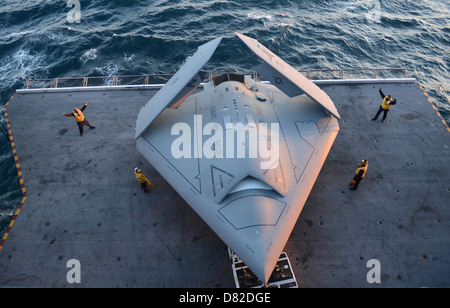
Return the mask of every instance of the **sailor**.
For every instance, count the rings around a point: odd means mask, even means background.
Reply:
[[[357,190],[359,184],[364,178],[367,171],[368,165],[368,161],[365,159],[363,159],[361,163],[358,166],[355,172],[355,175],[353,179],[350,183],[349,186],[351,187],[350,190]]]
[[[80,109],[75,108],[72,113],[63,113],[64,116],[70,117],[74,117],[78,126],[80,134],[80,136],[83,136],[84,126],[85,125],[86,125],[91,129],[95,129],[95,127],[90,124],[86,119],[83,113],[83,112],[86,108],[88,104],[89,103],[85,102],[84,106]]]
[[[378,111],[374,118],[371,120],[373,121],[377,120],[378,116],[382,113],[380,112],[384,112],[382,120],[383,123],[385,119],[386,119],[388,111],[390,110],[391,105],[395,105],[396,103],[396,99],[392,99],[392,97],[391,95],[385,96],[380,87],[379,93],[383,99],[381,106],[380,106]]]
[[[150,192],[150,190],[149,186],[152,188],[154,188],[154,186],[145,176],[140,168],[136,167],[134,170],[135,178],[141,183],[141,187],[146,193]]]

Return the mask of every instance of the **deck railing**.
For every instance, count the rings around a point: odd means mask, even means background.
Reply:
[[[42,79],[29,79],[24,86],[24,89],[62,88],[73,87],[108,86],[143,85],[150,85],[165,84],[173,74],[148,74],[146,75],[112,76],[90,77],[77,77]],[[408,71],[404,68],[376,68],[372,69],[327,69],[309,70],[299,71],[311,80],[356,79],[374,79],[397,78],[408,78]],[[210,73],[210,77],[218,74]]]
[[[367,78],[378,79],[392,78],[401,76],[401,78],[408,78],[408,73],[406,68],[373,68],[369,69],[323,69],[311,70],[299,71],[302,73],[310,80],[327,79],[353,79],[358,78],[363,79]]]

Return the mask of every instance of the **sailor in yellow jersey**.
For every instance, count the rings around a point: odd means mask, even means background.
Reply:
[[[89,103],[85,102],[84,106],[80,109],[75,108],[72,113],[63,113],[64,116],[70,117],[74,117],[79,128],[80,135],[83,136],[84,126],[85,125],[92,129],[95,129],[95,127],[90,124],[86,119],[83,113],[83,112],[86,108],[88,104]]]
[[[152,188],[154,188],[154,186],[145,176],[142,172],[142,170],[137,167],[134,170],[134,174],[136,179],[141,183],[141,187],[146,193],[150,192],[150,190],[149,186]]]
[[[380,112],[384,112],[382,120],[383,123],[385,119],[386,119],[388,111],[389,111],[391,106],[396,104],[396,99],[392,99],[392,97],[391,95],[385,96],[380,87],[379,93],[383,99],[381,107],[380,105],[378,112],[372,120],[373,121],[377,120],[378,116],[382,113]]]
[[[357,190],[358,187],[360,183],[364,178],[367,171],[368,165],[368,161],[364,159],[358,166],[355,172],[355,175],[352,181],[353,182],[350,182],[349,186],[351,186],[350,190]]]

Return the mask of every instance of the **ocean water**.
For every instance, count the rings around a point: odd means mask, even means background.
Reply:
[[[166,73],[175,73],[187,57],[195,52],[198,46],[218,36],[224,36],[222,43],[204,70],[216,72],[226,71],[248,72],[258,61],[233,33],[238,32],[254,37],[298,70],[321,69],[401,67],[408,70],[409,76],[417,78],[440,111],[446,122],[450,124],[450,83],[449,78],[450,52],[450,2],[434,0],[336,0],[271,0],[265,1],[245,0],[69,0],[0,0],[0,108],[4,105],[17,88],[21,88],[29,78],[132,75]],[[22,198],[2,110],[0,117],[0,241]]]

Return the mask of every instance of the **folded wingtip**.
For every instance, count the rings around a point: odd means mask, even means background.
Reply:
[[[192,90],[189,84],[193,78],[200,79],[198,75],[200,71],[209,60],[222,40],[223,36],[220,36],[198,47],[198,50],[185,63],[178,71],[158,92],[141,110],[138,116],[136,127],[135,138],[136,140],[158,116],[162,111],[180,98],[179,95],[183,96]]]
[[[256,40],[236,32],[236,34],[247,46],[254,53],[263,61],[263,65],[257,66],[261,69],[258,73],[262,75],[265,73],[272,77],[266,77],[273,84],[290,97],[304,93],[335,117],[340,120],[341,118],[332,100],[325,92],[290,65],[276,55]]]

